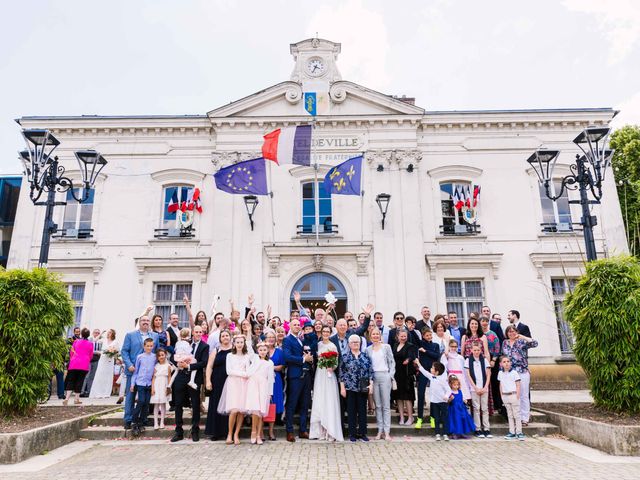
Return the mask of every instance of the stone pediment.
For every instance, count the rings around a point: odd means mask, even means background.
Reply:
[[[249,96],[208,112],[209,119],[218,120],[247,117],[257,118],[288,117],[294,117],[311,118],[304,110],[302,100],[304,96],[301,85],[295,82],[287,81],[273,86]],[[328,93],[330,106],[326,115],[318,115],[317,118],[338,116],[347,117],[355,116],[398,115],[423,116],[424,109],[348,81],[339,81],[332,84]]]

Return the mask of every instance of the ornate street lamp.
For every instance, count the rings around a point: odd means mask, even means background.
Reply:
[[[553,174],[560,152],[556,150],[539,149],[526,160],[533,168],[538,177],[540,184],[544,186],[546,196],[554,202],[563,195],[565,190],[578,190],[580,194],[580,200],[570,200],[569,204],[580,204],[582,208],[582,216],[580,224],[583,228],[587,259],[589,261],[597,259],[597,254],[593,232],[593,228],[597,223],[597,217],[590,214],[589,205],[599,204],[602,197],[602,190],[607,168],[610,166],[614,151],[606,147],[610,129],[606,127],[588,127],[579,134],[573,141],[582,151],[584,155],[576,154],[576,163],[569,166],[571,173],[561,179],[560,191],[553,194],[550,187],[553,178]],[[589,199],[589,191],[595,200]]]
[[[27,149],[19,153],[23,165],[26,178],[30,185],[30,198],[34,205],[45,205],[46,209],[38,267],[47,267],[51,235],[58,231],[58,226],[52,221],[54,206],[59,205],[66,205],[67,201],[56,201],[55,197],[57,192],[61,193],[70,191],[72,196],[77,202],[81,203],[87,200],[99,174],[107,163],[103,156],[94,150],[87,150],[75,152],[82,178],[82,194],[78,196],[75,191],[76,187],[71,179],[65,176],[65,168],[59,164],[57,156],[51,155],[61,142],[48,130],[42,129],[26,129],[21,132],[27,145]],[[40,198],[44,192],[48,192],[46,200],[40,202]]]
[[[253,195],[248,195],[243,197],[245,205],[248,215],[250,222],[252,232],[254,229],[253,215],[257,206],[259,202],[257,196]]]
[[[378,204],[380,211],[382,215],[382,221],[381,225],[383,231],[385,224],[385,220],[391,196],[390,194],[381,193],[376,196],[376,203]]]

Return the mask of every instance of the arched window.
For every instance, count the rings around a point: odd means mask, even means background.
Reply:
[[[545,232],[571,232],[573,228],[572,224],[569,200],[568,195],[568,191],[566,188],[561,197],[554,202],[547,197],[544,186],[540,185],[539,188],[542,212],[542,230]],[[561,179],[554,179],[549,186],[550,194],[554,196],[561,190]]]
[[[163,204],[160,228],[166,229],[173,228],[177,228],[176,223],[176,211],[169,212],[169,206],[172,202],[172,199],[177,200],[179,206],[184,202],[186,202],[193,188],[193,185],[172,185],[164,187],[162,196]]]
[[[458,181],[449,181],[440,183],[440,194],[442,218],[441,233],[444,235],[466,235],[480,233],[479,226],[475,220],[476,208],[471,208],[468,209],[464,206],[467,201],[470,207],[473,201],[473,187],[470,182]],[[465,212],[472,213],[469,218],[465,219]]]

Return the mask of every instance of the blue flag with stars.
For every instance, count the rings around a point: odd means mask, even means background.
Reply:
[[[325,191],[332,194],[351,195],[361,195],[362,156],[358,156],[350,159],[330,169],[324,180],[324,185]]]
[[[243,161],[227,167],[222,168],[214,174],[215,183],[217,188],[223,191],[233,194],[239,194],[268,195],[266,168],[264,158],[257,158],[251,160]]]

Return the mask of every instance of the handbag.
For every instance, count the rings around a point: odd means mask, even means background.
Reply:
[[[275,422],[276,416],[276,407],[275,403],[270,403],[267,415],[262,418],[263,422]]]
[[[394,391],[397,390],[398,387],[395,378],[392,377],[391,385],[391,389]]]
[[[368,392],[370,382],[370,378],[360,378],[358,382],[358,388],[359,392]]]

